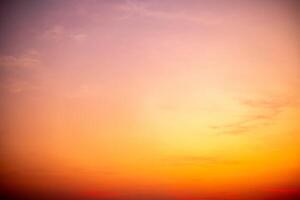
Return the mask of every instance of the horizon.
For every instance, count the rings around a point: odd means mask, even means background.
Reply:
[[[300,83],[299,2],[291,0],[215,1],[144,0],[80,1],[36,0],[20,1],[0,1],[0,184],[2,196],[8,199],[47,199],[174,200],[283,200],[300,198]]]

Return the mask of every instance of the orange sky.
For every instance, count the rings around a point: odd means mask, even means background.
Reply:
[[[286,199],[300,197],[300,103],[299,22],[297,18],[297,2],[289,0],[217,1],[170,1],[142,1],[134,0],[92,1],[3,1],[1,6],[0,69],[0,137],[0,161],[1,188],[6,195],[17,194],[23,198],[26,194],[32,199],[53,195],[54,199],[107,199],[120,200],[128,199],[221,200]]]

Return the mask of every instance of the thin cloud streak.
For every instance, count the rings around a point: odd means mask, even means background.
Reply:
[[[25,68],[32,68],[37,67],[41,65],[41,62],[39,58],[38,57],[38,52],[33,50],[27,52],[22,55],[18,56],[10,55],[0,55],[0,69],[6,68],[4,69]]]
[[[68,29],[64,26],[60,24],[56,24],[56,25],[49,26],[46,30],[44,30],[42,34],[40,39],[47,41],[56,41],[56,42],[60,41],[69,40],[77,42],[85,42],[88,37],[86,33],[70,30]]]
[[[41,87],[35,84],[32,77],[35,72],[39,70],[43,67],[43,63],[40,57],[40,53],[35,50],[29,50],[19,55],[0,55],[0,73],[1,77],[3,77],[0,81],[1,84],[0,89],[3,91],[15,94],[22,92],[27,92],[36,90]]]
[[[240,164],[240,162],[236,160],[233,160],[225,159],[213,156],[199,156],[195,155],[197,156],[171,156],[167,158],[163,159],[163,163],[167,163],[169,165],[183,166],[188,165],[186,166],[192,165],[197,166],[216,165],[223,165],[221,164],[230,165]]]
[[[256,99],[258,100],[250,99],[243,99],[239,100],[240,105],[244,106],[250,110],[250,114],[242,116],[240,120],[235,122],[223,125],[217,125],[211,126],[211,129],[227,134],[241,134],[246,133],[254,129],[273,123],[274,118],[280,114],[285,108],[291,105],[291,99],[284,99],[286,100],[275,98],[263,99]]]
[[[159,10],[150,8],[149,6],[150,5],[143,2],[130,1],[126,1],[126,3],[121,5],[118,5],[118,7],[121,11],[125,11],[127,15],[122,19],[126,19],[130,17],[134,17],[134,15],[137,15],[156,19],[161,20],[180,20],[188,22],[200,24],[205,25],[215,25],[220,23],[220,19],[214,16],[207,13],[197,14],[201,16],[198,16],[190,14],[183,10],[178,12],[172,11]]]

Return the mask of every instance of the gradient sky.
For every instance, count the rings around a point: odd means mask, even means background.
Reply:
[[[16,193],[36,198],[41,195],[69,198],[122,199],[222,200],[285,199],[300,196],[300,59],[298,1],[281,0],[225,1],[182,1],[174,0],[158,1],[119,0],[105,1],[44,1],[30,0],[26,1],[1,1],[0,22],[1,26],[0,43],[0,170],[2,190],[7,193]]]

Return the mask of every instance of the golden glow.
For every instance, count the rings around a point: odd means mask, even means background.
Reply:
[[[45,3],[32,2],[28,5],[9,3],[3,5],[6,11],[0,15],[7,16],[2,28],[0,60],[1,106],[1,185],[7,195],[15,193],[37,198],[41,195],[54,194],[55,198],[72,199],[73,195],[81,198],[116,199],[202,199],[272,199],[276,197],[286,199],[299,196],[300,156],[300,92],[300,75],[297,15],[292,1],[242,1],[238,3],[223,1],[217,4],[207,1],[80,1]],[[16,14],[16,18],[11,18],[12,13]]]

